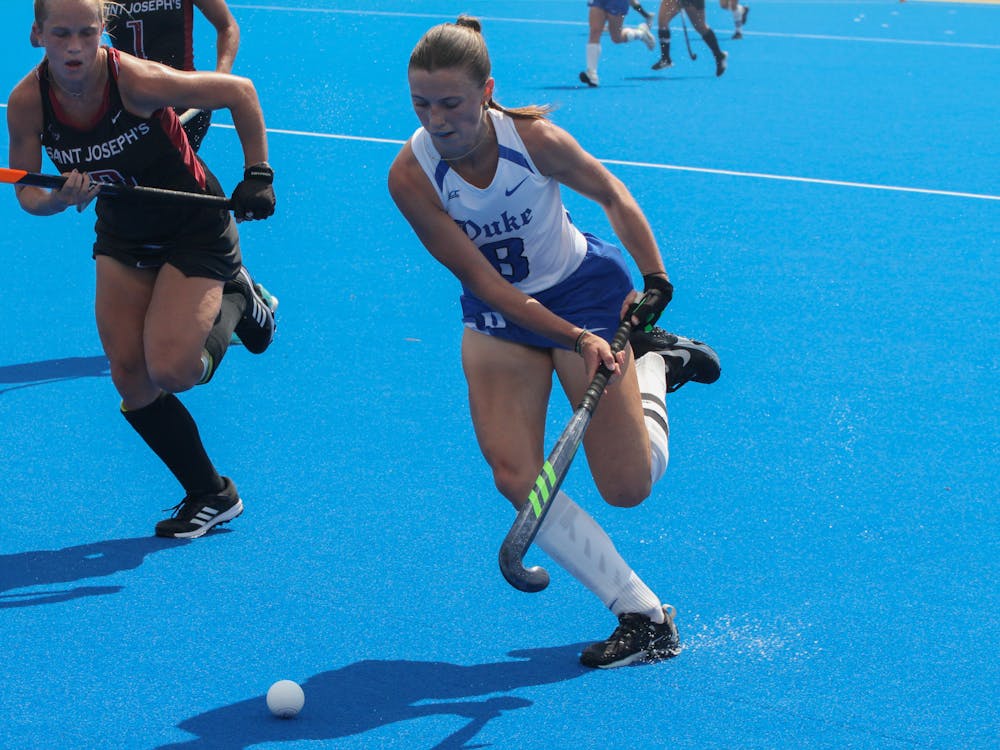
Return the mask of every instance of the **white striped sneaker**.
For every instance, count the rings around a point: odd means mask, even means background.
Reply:
[[[243,503],[232,480],[223,476],[224,489],[216,493],[194,496],[187,496],[179,503],[171,509],[173,513],[172,517],[159,522],[155,528],[156,536],[193,539],[202,536],[213,527],[228,522],[243,513]]]
[[[278,305],[278,299],[264,288],[261,284],[255,283],[245,267],[241,266],[236,277],[225,285],[224,292],[240,291],[246,299],[246,307],[242,317],[235,329],[234,334],[249,352],[256,354],[263,353],[272,342],[276,328],[274,312]]]

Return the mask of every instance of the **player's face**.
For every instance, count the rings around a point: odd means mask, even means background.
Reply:
[[[72,81],[85,75],[96,60],[103,30],[99,0],[49,0],[46,4],[47,15],[40,27],[36,27],[39,42],[46,50],[52,72],[62,80]]]
[[[449,158],[466,152],[482,138],[483,128],[487,127],[484,115],[484,104],[489,100],[493,79],[488,80],[485,86],[473,81],[465,71],[458,69],[439,69],[432,72],[417,69],[409,70],[409,81],[413,108],[421,124],[431,137],[436,148],[443,158]]]

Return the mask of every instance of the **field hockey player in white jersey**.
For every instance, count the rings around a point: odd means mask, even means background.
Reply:
[[[649,225],[627,188],[570,136],[547,118],[548,107],[504,108],[494,100],[489,56],[478,19],[462,15],[456,22],[435,26],[422,37],[410,56],[408,75],[412,103],[421,126],[394,159],[387,179],[391,196],[427,250],[462,282],[463,361],[475,434],[500,492],[517,507],[523,506],[543,463],[544,432],[554,370],[570,402],[578,403],[601,363],[612,372],[612,381],[583,441],[589,466],[600,495],[613,506],[632,507],[644,501],[668,464],[668,434],[665,394],[689,381],[712,382],[721,374],[718,358],[709,346],[652,327],[673,291]],[[580,662],[590,667],[613,667],[676,656],[680,649],[673,613],[624,561],[607,535],[591,516],[560,490],[555,497],[534,542],[593,593],[619,618],[613,635],[584,649]],[[573,226],[560,198],[560,183],[599,203],[644,277],[646,303],[630,346],[616,354],[608,343],[625,314],[632,315],[637,298],[622,250]]]

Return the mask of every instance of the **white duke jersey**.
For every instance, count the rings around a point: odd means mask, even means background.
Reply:
[[[499,145],[499,159],[496,173],[489,187],[481,189],[467,182],[441,158],[426,131],[420,127],[413,135],[411,145],[416,158],[438,192],[444,208],[502,276],[526,294],[535,294],[561,282],[576,270],[587,253],[587,242],[582,233],[572,224],[562,201],[558,182],[539,173],[517,131],[513,119],[502,112],[492,108],[487,111],[494,123]]]

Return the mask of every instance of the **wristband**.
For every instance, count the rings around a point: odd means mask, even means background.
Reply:
[[[274,172],[266,161],[247,166],[244,171],[244,180],[254,180],[263,182],[269,185],[273,183]]]
[[[578,354],[582,354],[582,341],[585,336],[590,332],[584,329],[578,336],[575,342],[574,347],[574,351]]]

